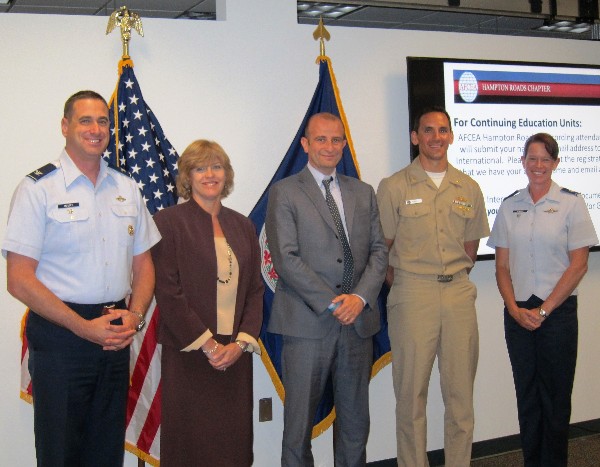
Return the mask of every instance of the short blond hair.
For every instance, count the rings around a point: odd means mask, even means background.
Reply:
[[[225,182],[221,198],[225,198],[232,192],[234,183],[234,172],[229,157],[220,145],[213,141],[201,139],[193,142],[186,148],[178,160],[178,174],[176,182],[178,195],[182,197],[186,200],[190,199],[191,195],[190,172],[196,168],[209,165],[215,162],[222,164],[225,171]]]

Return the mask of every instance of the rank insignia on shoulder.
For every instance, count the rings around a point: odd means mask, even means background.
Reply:
[[[579,196],[579,193],[566,188],[561,188],[560,192],[566,193],[577,196]]]
[[[42,178],[58,168],[58,166],[52,163],[49,163],[39,168],[27,175],[27,176],[35,182],[36,182]]]
[[[511,194],[504,198],[503,200],[506,200],[514,196],[519,193],[520,190],[517,190],[515,191]]]

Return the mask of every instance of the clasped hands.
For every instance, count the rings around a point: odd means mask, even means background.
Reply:
[[[82,319],[83,323],[81,330],[77,335],[102,346],[104,350],[108,350],[113,351],[120,350],[130,345],[136,332],[136,327],[139,321],[139,317],[125,309],[118,309],[110,308],[106,313],[99,317],[91,320]],[[111,322],[120,318],[122,319],[122,324],[112,324]]]
[[[343,325],[348,325],[353,324],[358,316],[362,311],[364,307],[364,302],[358,295],[350,294],[343,294],[336,297],[332,300],[332,304],[338,306],[331,314]]]
[[[539,307],[534,309],[518,308],[514,315],[512,312],[511,315],[517,322],[521,326],[529,331],[533,331],[539,328],[544,320],[544,317],[541,316],[539,312]]]
[[[202,346],[202,349],[212,367],[217,370],[224,371],[239,359],[243,352],[239,345],[235,342],[224,345],[217,342],[213,339],[209,339],[209,341]]]

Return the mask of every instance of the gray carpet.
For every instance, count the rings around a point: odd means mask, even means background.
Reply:
[[[596,467],[600,466],[600,435],[592,435],[594,436],[583,437],[572,439],[569,443],[569,467]],[[471,467],[523,467],[523,461],[521,450],[508,453],[475,460],[471,462]]]

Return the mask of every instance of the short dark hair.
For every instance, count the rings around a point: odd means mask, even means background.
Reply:
[[[106,101],[101,95],[94,91],[88,90],[83,90],[76,93],[69,97],[65,103],[63,116],[68,119],[72,115],[73,107],[76,101],[84,99],[90,99],[99,100],[103,102],[108,109],[108,105]]]
[[[546,133],[538,133],[529,137],[526,141],[524,147],[523,153],[523,157],[526,157],[529,146],[533,143],[537,142],[543,144],[546,150],[552,158],[552,159],[556,161],[558,157],[559,151],[559,146],[557,142],[550,134]]]
[[[452,132],[451,120],[450,116],[444,107],[440,106],[433,106],[428,106],[421,109],[416,115],[413,122],[413,126],[412,131],[418,132],[419,127],[421,118],[425,115],[431,113],[443,113],[447,117],[449,124],[449,128]]]

